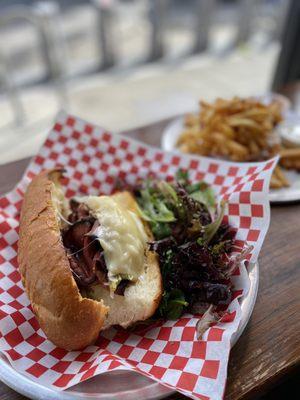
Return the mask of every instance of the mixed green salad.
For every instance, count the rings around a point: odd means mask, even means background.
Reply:
[[[149,244],[151,250],[158,254],[162,274],[164,291],[161,303],[157,311],[157,316],[168,319],[177,319],[186,311],[194,313],[202,312],[210,305],[216,306],[229,304],[232,296],[232,286],[229,278],[241,260],[242,256],[232,256],[232,251],[236,230],[223,220],[226,204],[223,200],[218,206],[212,187],[202,181],[191,184],[187,171],[179,170],[173,181],[169,182],[153,178],[141,181],[133,187],[125,187],[132,191],[138,203],[140,215],[150,225],[155,240]]]

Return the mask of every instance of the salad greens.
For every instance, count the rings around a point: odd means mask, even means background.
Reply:
[[[204,233],[202,238],[198,238],[200,239],[203,245],[203,241],[208,244],[212,239],[217,232],[219,228],[221,225],[224,215],[226,203],[223,200],[220,205],[220,212],[216,219],[211,223],[203,227]]]
[[[160,305],[158,311],[161,317],[166,317],[169,319],[173,320],[177,319],[181,316],[184,309],[184,308],[188,306],[188,302],[185,299],[184,293],[179,289],[173,289],[167,293],[166,290],[163,294],[162,300]]]
[[[157,316],[175,320],[186,310],[192,310],[199,302],[213,304],[227,304],[231,297],[231,290],[227,278],[226,272],[229,267],[229,254],[234,240],[235,232],[231,227],[223,223],[224,214],[226,203],[222,201],[218,210],[217,204],[212,188],[205,182],[190,182],[188,172],[183,170],[179,170],[174,181],[168,182],[154,179],[143,181],[134,188],[134,194],[137,200],[141,217],[148,222],[152,230],[155,240],[150,243],[150,250],[158,254],[162,274],[164,290],[163,297],[157,312]]]

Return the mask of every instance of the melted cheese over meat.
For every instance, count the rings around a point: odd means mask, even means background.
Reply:
[[[99,220],[100,225],[93,234],[97,236],[104,251],[104,256],[108,272],[108,279],[111,287],[115,288],[121,279],[127,279],[135,282],[143,272],[144,268],[144,260],[147,237],[142,223],[135,213],[126,209],[118,202],[109,196],[89,196],[80,199],[80,201],[85,203],[90,209],[92,214]]]

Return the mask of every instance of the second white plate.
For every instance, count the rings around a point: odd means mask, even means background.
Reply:
[[[291,185],[287,188],[277,189],[271,189],[269,194],[269,198],[272,203],[282,203],[300,201],[300,174],[295,171],[284,171]],[[161,145],[163,149],[167,151],[180,152],[176,147],[176,144],[179,137],[184,128],[184,117],[179,117],[170,122],[164,131],[162,135]],[[300,117],[296,114],[289,111],[287,118],[284,123],[284,126],[290,122],[295,124],[295,120],[299,121],[300,125]]]

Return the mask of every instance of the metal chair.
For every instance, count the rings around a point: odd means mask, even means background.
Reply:
[[[272,90],[277,91],[288,83],[300,79],[300,4],[299,0],[291,0],[289,8],[281,41],[281,49],[274,75],[272,85]]]

